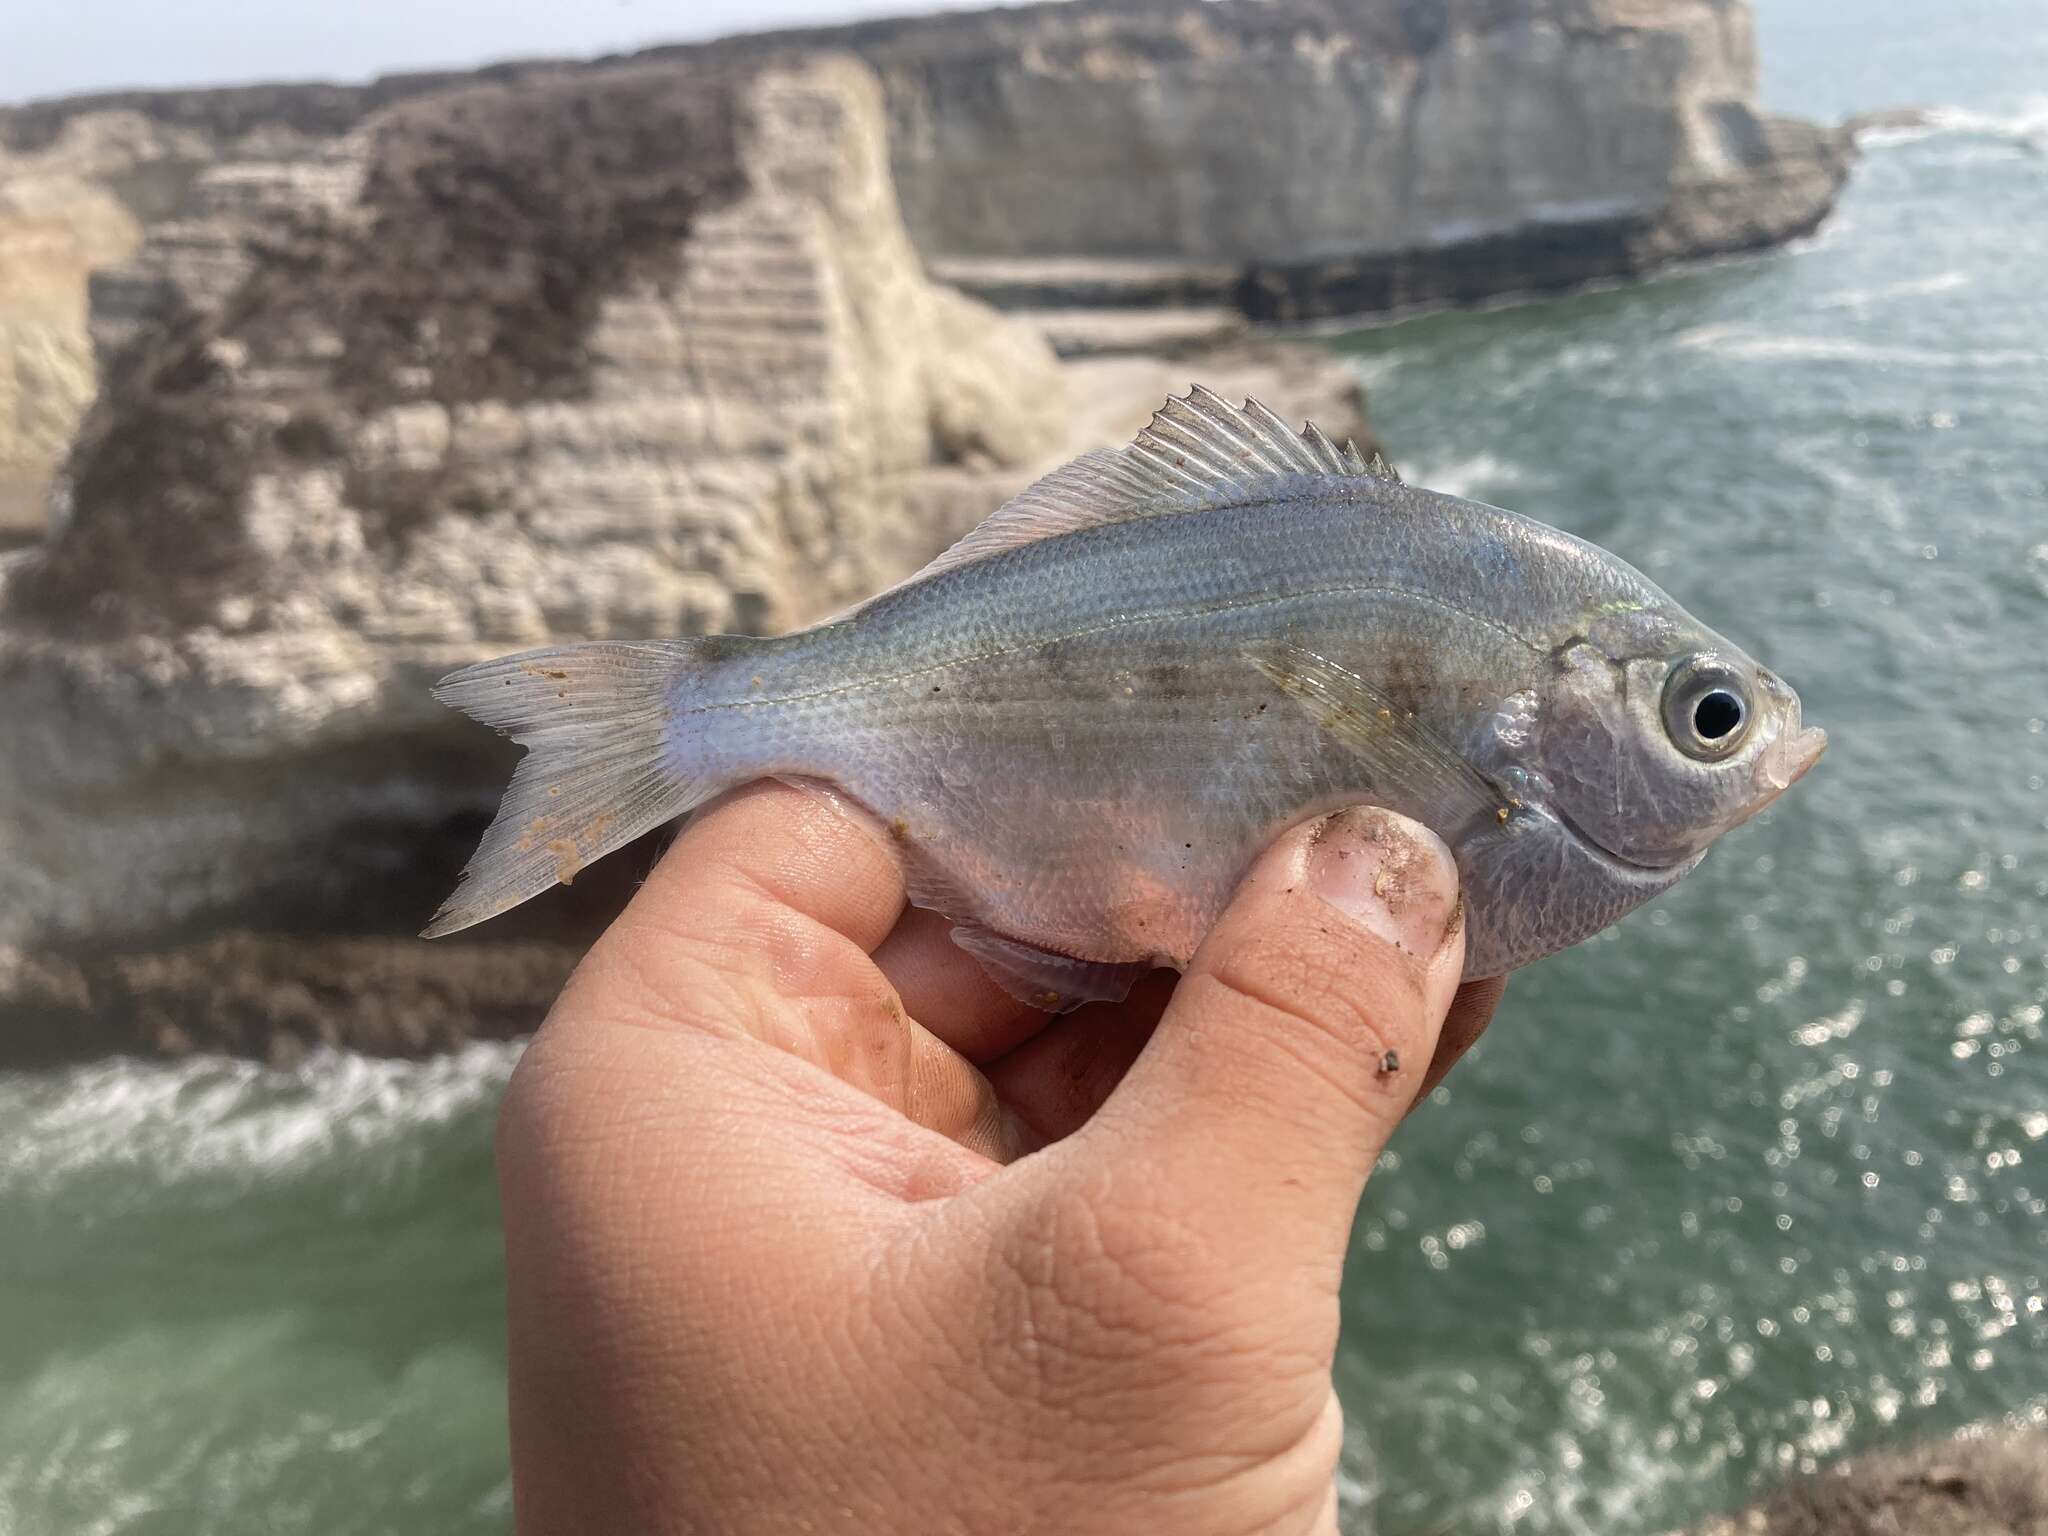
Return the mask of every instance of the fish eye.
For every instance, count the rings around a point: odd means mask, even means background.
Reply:
[[[1694,731],[1704,740],[1719,741],[1739,728],[1744,715],[1741,701],[1726,689],[1714,689],[1701,696],[1693,708]]]
[[[1663,712],[1667,732],[1679,749],[1695,759],[1709,761],[1730,755],[1745,740],[1753,713],[1745,683],[1731,668],[1714,657],[1696,657],[1674,669],[1665,688]]]

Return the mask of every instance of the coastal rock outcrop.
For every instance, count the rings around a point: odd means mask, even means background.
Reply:
[[[48,143],[33,151],[10,154],[0,146],[0,548],[39,537],[44,527],[44,498],[48,483],[93,395],[98,381],[88,326],[90,275],[129,260],[142,240],[142,219],[166,200],[209,154],[203,140],[130,111],[112,111],[66,120]]]
[[[946,536],[905,516],[904,497],[1027,467],[1054,449],[1068,426],[1060,372],[1041,339],[925,279],[892,211],[875,82],[854,62],[826,62],[732,81],[665,66],[516,87],[484,86],[399,107],[301,161],[209,166],[210,217],[158,227],[117,286],[140,291],[67,465],[68,513],[46,545],[6,565],[0,603],[0,872],[0,944],[123,942],[284,898],[305,922],[362,894],[371,869],[406,866],[421,830],[486,803],[501,756],[431,701],[430,683],[453,664],[555,638],[770,629],[802,621],[898,575]]]
[[[1063,367],[1039,333],[927,279],[895,209],[877,80],[856,60],[821,56],[754,71],[681,60],[473,85],[399,101],[334,137],[270,134],[194,171],[178,202],[92,290],[101,382],[61,471],[50,538],[0,567],[0,1056],[27,1057],[206,1044],[266,1052],[273,1036],[414,1051],[533,1026],[584,937],[622,900],[647,855],[629,853],[476,939],[429,946],[409,938],[448,886],[505,781],[512,749],[432,702],[432,681],[467,661],[557,639],[779,629],[804,622],[907,573],[1053,461],[1128,436],[1194,366],[1132,356]],[[1205,360],[1200,378],[1359,435],[1361,396],[1337,364],[1302,353],[1252,347]]]
[[[453,93],[561,89],[569,79],[633,78],[653,65],[734,79],[834,52],[861,57],[883,82],[889,168],[912,247],[933,276],[1024,317],[1067,354],[1195,350],[1241,333],[1246,325],[1478,300],[1640,273],[1671,261],[1756,249],[1809,232],[1833,206],[1854,149],[1850,133],[1765,114],[1755,104],[1755,44],[1748,0],[1073,0],[680,45],[596,62],[520,61],[462,74],[401,74],[358,86],[311,84],[109,94],[0,108],[0,545],[34,531],[62,444],[92,395],[94,346],[102,360],[148,321],[165,288],[217,303],[246,278],[251,249],[212,237],[219,221],[288,218],[326,176],[342,197],[364,124]],[[109,273],[146,230],[141,263]]]
[[[1703,1524],[1693,1536],[1972,1536],[2037,1536],[2048,1529],[2048,1437],[2039,1428],[2019,1431],[1981,1425],[1954,1438],[1907,1448],[1850,1456],[1812,1475],[1785,1483],[1742,1512]]]
[[[1759,111],[1752,16],[1745,0],[1077,0],[733,41],[718,50],[739,57],[831,44],[860,52],[888,88],[895,175],[913,240],[949,277],[998,300],[1034,286],[1042,308],[1113,303],[1230,303],[1258,320],[1281,321],[1475,299],[1637,273],[1672,260],[1760,248],[1811,231],[1833,205],[1852,153],[1847,134]]]

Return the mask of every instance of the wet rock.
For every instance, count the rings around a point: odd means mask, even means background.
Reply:
[[[2048,1437],[2037,1431],[1975,1430],[1955,1439],[1900,1451],[1880,1451],[1854,1457],[1781,1487],[1744,1511],[1699,1527],[1696,1536],[2020,1536],[2048,1534]]]

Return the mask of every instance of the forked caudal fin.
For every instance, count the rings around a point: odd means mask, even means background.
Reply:
[[[713,796],[724,784],[679,768],[668,745],[674,702],[705,658],[706,640],[639,643],[591,643],[539,650],[478,664],[452,674],[435,689],[437,698],[512,737],[528,749],[458,887],[424,931],[424,937],[442,937],[483,922],[559,883],[568,883],[589,864]]]

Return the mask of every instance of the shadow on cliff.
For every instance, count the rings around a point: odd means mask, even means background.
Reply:
[[[274,605],[304,599],[305,573],[266,548],[246,511],[265,475],[326,469],[339,479],[372,554],[396,561],[421,522],[467,505],[458,463],[412,473],[351,459],[350,432],[390,405],[577,399],[589,390],[586,341],[604,296],[669,261],[698,218],[740,190],[734,80],[667,68],[470,89],[401,106],[374,126],[359,198],[261,231],[245,277],[220,306],[198,312],[170,292],[104,370],[100,393],[67,462],[68,514],[50,541],[9,571],[1,614],[17,648],[11,666],[49,678],[55,648],[143,638],[180,656],[234,604],[241,639],[290,626]],[[315,828],[274,880],[242,878],[259,891],[147,934],[140,947],[58,942],[15,953],[2,987],[7,1061],[29,1063],[123,1051],[173,1054],[203,1046],[286,1061],[316,1043],[411,1055],[532,1029],[588,941],[614,916],[659,850],[651,838],[472,939],[430,946],[411,936],[448,892],[488,818],[480,813],[426,821],[397,810]],[[148,793],[174,809],[181,773],[254,802],[289,798],[297,781],[504,783],[517,751],[451,716],[442,724],[249,763],[157,754]],[[16,720],[20,730],[53,732],[46,759],[68,755],[56,733],[88,714],[110,735],[122,730],[122,692],[94,698],[81,664],[63,706]],[[36,795],[85,802],[106,791],[86,773],[77,787],[36,780]],[[326,360],[315,375],[301,365],[310,349]]]
[[[488,85],[401,106],[376,126],[358,202],[266,231],[249,246],[252,270],[221,307],[195,314],[169,293],[130,345],[110,360],[66,467],[70,507],[62,528],[5,587],[5,618],[73,636],[184,629],[211,622],[224,591],[264,601],[276,577],[234,509],[268,469],[328,462],[342,470],[371,542],[396,543],[431,510],[465,505],[459,465],[420,475],[364,474],[347,463],[348,426],[391,404],[576,399],[589,389],[586,341],[604,297],[672,257],[699,217],[741,191],[733,78],[671,68],[533,82],[516,92]],[[293,377],[313,335],[327,362],[316,378]],[[238,378],[269,373],[270,388],[238,388]]]

